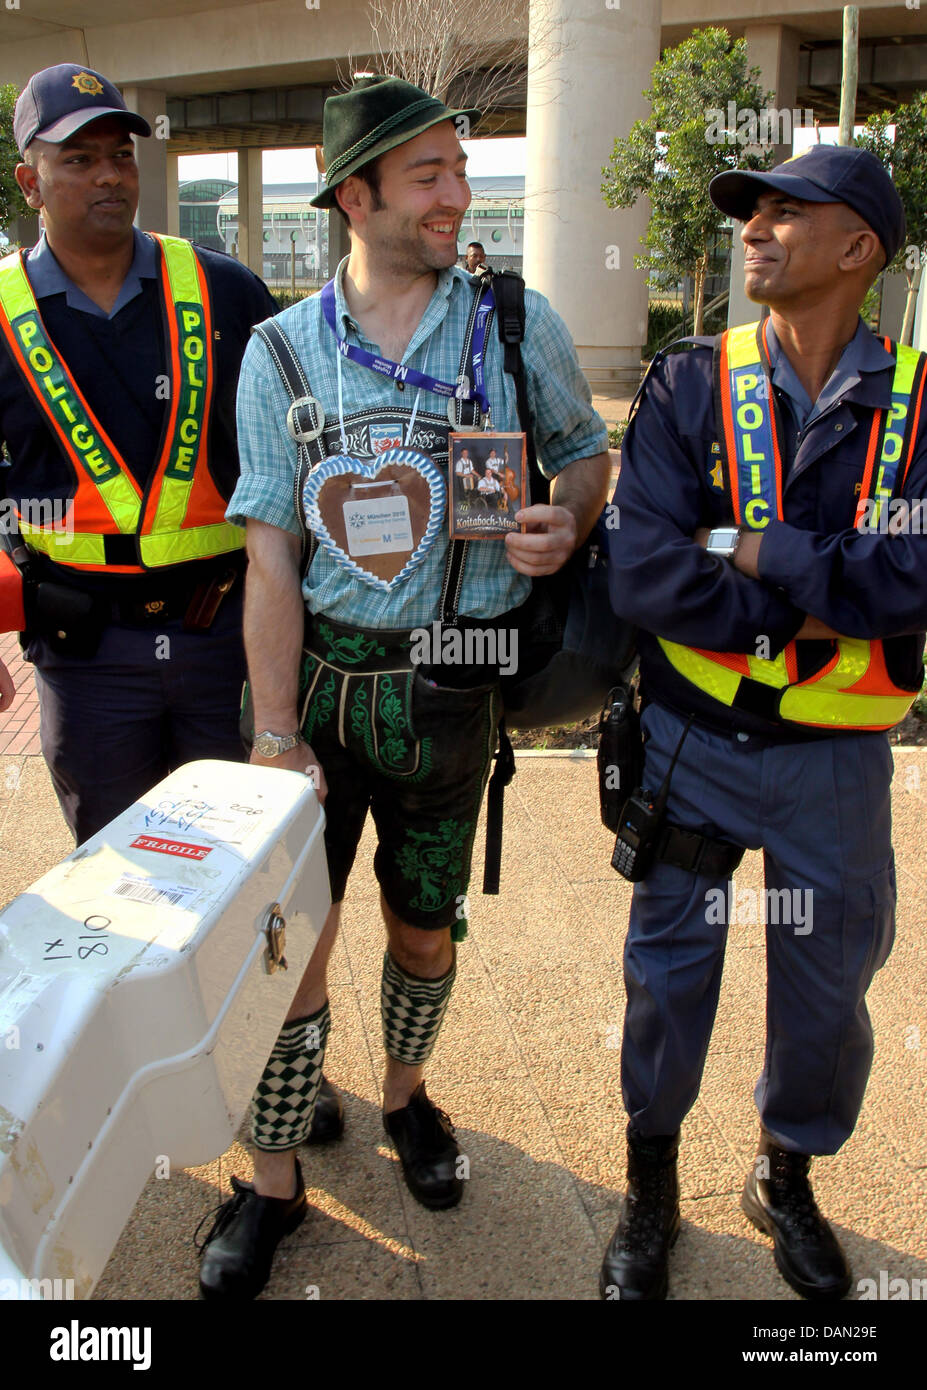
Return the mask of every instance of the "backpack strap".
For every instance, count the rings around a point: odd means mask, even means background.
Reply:
[[[439,603],[440,622],[445,626],[453,626],[457,624],[458,608],[469,541],[455,539],[449,544]],[[457,378],[471,382],[474,378],[473,345],[477,311],[490,287],[489,277],[478,280],[466,327]],[[453,428],[460,429],[463,424],[469,429],[479,427],[482,417],[479,402],[475,400],[467,402],[455,397],[452,402],[454,410]],[[449,470],[448,481],[449,494],[453,484],[453,478]],[[487,322],[487,336],[491,321],[493,310],[491,308]]]
[[[521,350],[526,324],[525,281],[517,272],[506,270],[482,278],[490,280],[496,308],[498,334],[504,350],[503,369],[514,378],[519,425],[526,436],[526,450],[532,502],[548,502],[550,497],[550,484],[539,469],[527,390],[527,381]],[[482,890],[484,894],[499,894],[504,802],[504,791],[516,772],[514,754],[503,715],[498,728],[499,745],[487,793],[487,827]]]
[[[526,332],[525,280],[514,271],[506,270],[494,274],[491,281],[496,307],[499,339],[504,349],[504,371],[513,377],[516,393],[517,412],[520,426],[526,437],[526,450],[532,502],[548,502],[550,497],[550,484],[541,471],[538,463],[527,391],[527,380],[520,346]]]
[[[297,467],[294,479],[294,505],[302,536],[301,573],[307,574],[318,545],[317,539],[306,525],[301,496],[307,474],[326,457],[321,439],[325,421],[325,414],[320,402],[313,397],[303,365],[287,335],[273,319],[252,328],[264,342],[291,401],[286,420],[287,431],[297,446]]]

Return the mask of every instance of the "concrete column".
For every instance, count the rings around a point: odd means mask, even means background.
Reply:
[[[927,352],[927,274],[922,274],[916,309],[912,345],[920,351]]]
[[[609,210],[601,196],[602,169],[611,154],[615,137],[625,137],[634,121],[648,114],[642,94],[659,54],[661,11],[659,0],[624,0],[613,7],[602,0],[531,0],[528,66],[524,271],[527,284],[545,294],[566,322],[576,344],[580,362],[593,386],[639,379],[641,348],[646,339],[648,294],[645,274],[633,266],[649,217],[649,203],[643,199],[631,210]]]
[[[902,272],[885,275],[882,282],[882,292],[878,332],[882,335],[886,335],[893,339],[898,339],[902,327],[907,296],[907,276]]]
[[[238,259],[258,275],[263,276],[263,194],[262,149],[253,147],[238,149]]]
[[[799,33],[783,25],[757,24],[747,26],[744,31],[747,42],[749,63],[760,68],[762,85],[773,92],[772,105],[779,110],[791,111],[796,106],[799,56]],[[731,283],[728,313],[728,326],[754,321],[761,314],[761,308],[744,294],[744,247],[740,235],[743,223],[734,222],[731,268]],[[775,146],[774,163],[779,164],[793,153],[790,141]]]
[[[168,151],[166,157],[166,188],[167,208],[165,228],[168,235],[180,236],[179,183],[179,156]]]
[[[140,229],[161,232],[167,231],[168,211],[167,180],[167,146],[168,130],[166,114],[166,94],[162,89],[128,86],[122,89],[124,98],[129,109],[143,116],[151,124],[153,135],[149,138],[135,136],[136,156],[139,169],[140,198],[135,221]]]

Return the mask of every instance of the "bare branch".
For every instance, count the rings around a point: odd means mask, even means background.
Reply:
[[[525,101],[528,58],[528,0],[392,0],[368,0],[367,12],[370,25],[374,68],[406,80],[453,105],[475,106],[483,112],[482,129],[498,127],[502,112]],[[553,21],[548,8],[536,3],[532,11],[532,81],[540,68],[565,49],[561,27]]]

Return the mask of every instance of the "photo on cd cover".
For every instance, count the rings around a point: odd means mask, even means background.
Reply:
[[[491,538],[526,529],[515,520],[515,514],[526,505],[526,447],[524,433],[460,433],[452,432],[449,436],[450,459],[449,520],[451,539]]]

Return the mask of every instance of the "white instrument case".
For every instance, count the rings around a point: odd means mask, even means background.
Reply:
[[[225,1150],[235,1135],[323,925],[330,901],[323,837],[324,817],[311,782],[302,774],[249,765],[204,760],[181,767],[0,912],[0,1297],[35,1297],[34,1281],[49,1280],[75,1298],[89,1297],[146,1181],[157,1166],[186,1167],[207,1163]],[[283,953],[290,969],[275,966]]]

